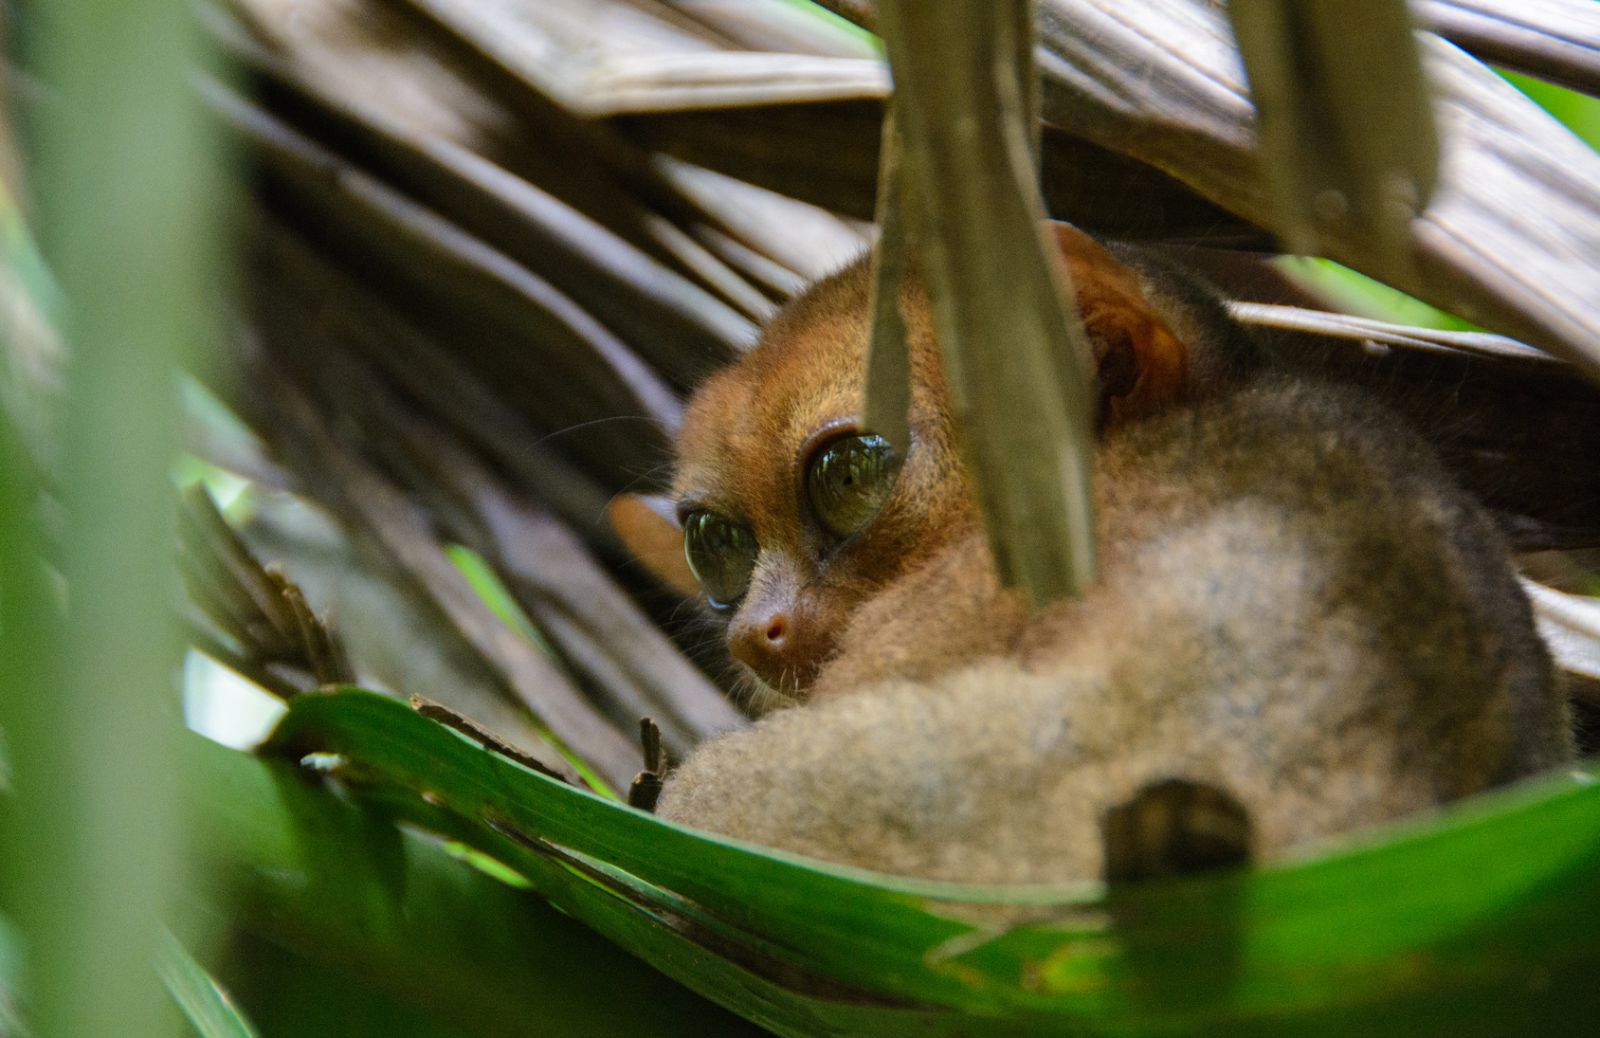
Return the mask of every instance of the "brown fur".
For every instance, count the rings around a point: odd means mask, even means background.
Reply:
[[[762,548],[753,584],[729,624],[730,645],[782,615],[792,635],[776,685],[800,705],[705,745],[669,777],[658,808],[664,817],[762,843],[882,871],[970,881],[1033,882],[1097,877],[1105,866],[1100,825],[1141,791],[1175,778],[1244,808],[1256,852],[1271,856],[1305,841],[1402,816],[1555,764],[1571,754],[1565,706],[1498,537],[1478,508],[1452,486],[1421,442],[1364,399],[1258,371],[1251,345],[1189,281],[1124,250],[1113,257],[1063,234],[1100,368],[1107,421],[1096,472],[1102,578],[1086,597],[1030,615],[998,584],[957,454],[924,298],[914,286],[903,297],[913,356],[913,445],[886,507],[856,538],[834,546],[808,517],[800,474],[819,430],[855,420],[863,377],[867,283],[864,263],[821,283],[776,320],[757,349],[699,391],[683,423],[677,493],[685,505],[710,506],[748,522]]]

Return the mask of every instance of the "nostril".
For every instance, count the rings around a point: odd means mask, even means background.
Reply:
[[[726,645],[732,657],[768,687],[791,696],[799,696],[809,686],[829,648],[829,643],[818,641],[804,608],[792,609],[776,604],[738,616],[729,629]]]

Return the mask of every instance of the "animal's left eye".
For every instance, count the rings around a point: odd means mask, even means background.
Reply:
[[[900,467],[901,458],[884,437],[874,434],[857,434],[832,440],[818,449],[809,462],[805,479],[809,502],[817,520],[827,531],[840,538],[848,537],[863,528],[879,510],[889,495]]]
[[[686,516],[683,524],[685,553],[690,570],[701,585],[712,607],[720,611],[729,611],[746,594],[760,549],[753,533],[744,525],[718,513],[698,509]]]

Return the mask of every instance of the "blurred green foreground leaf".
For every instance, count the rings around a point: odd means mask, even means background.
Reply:
[[[552,904],[710,999],[781,1034],[1019,1034],[1414,1033],[1423,1020],[1432,1034],[1564,1033],[1600,1009],[1593,973],[1600,943],[1600,787],[1583,771],[1510,789],[1372,839],[1267,869],[1140,887],[978,888],[892,878],[816,863],[684,830],[532,772],[409,710],[392,698],[350,690],[298,697],[264,750],[279,756],[336,755],[337,770],[362,802],[379,805],[395,819],[474,848],[519,873]]]

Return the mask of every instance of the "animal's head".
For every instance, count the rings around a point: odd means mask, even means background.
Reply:
[[[863,260],[818,283],[775,318],[754,350],[704,383],[690,402],[678,438],[676,475],[667,509],[632,496],[617,499],[612,520],[633,552],[684,593],[699,592],[724,622],[727,650],[763,685],[789,698],[802,698],[859,605],[876,591],[971,529],[978,519],[970,482],[961,459],[925,292],[914,280],[901,294],[912,373],[909,444],[892,444],[861,425],[869,317],[869,265]],[[1194,365],[1180,333],[1199,338],[1186,308],[1147,275],[1125,266],[1097,243],[1065,225],[1052,226],[1073,282],[1098,371],[1103,429],[1155,412],[1190,393]]]

